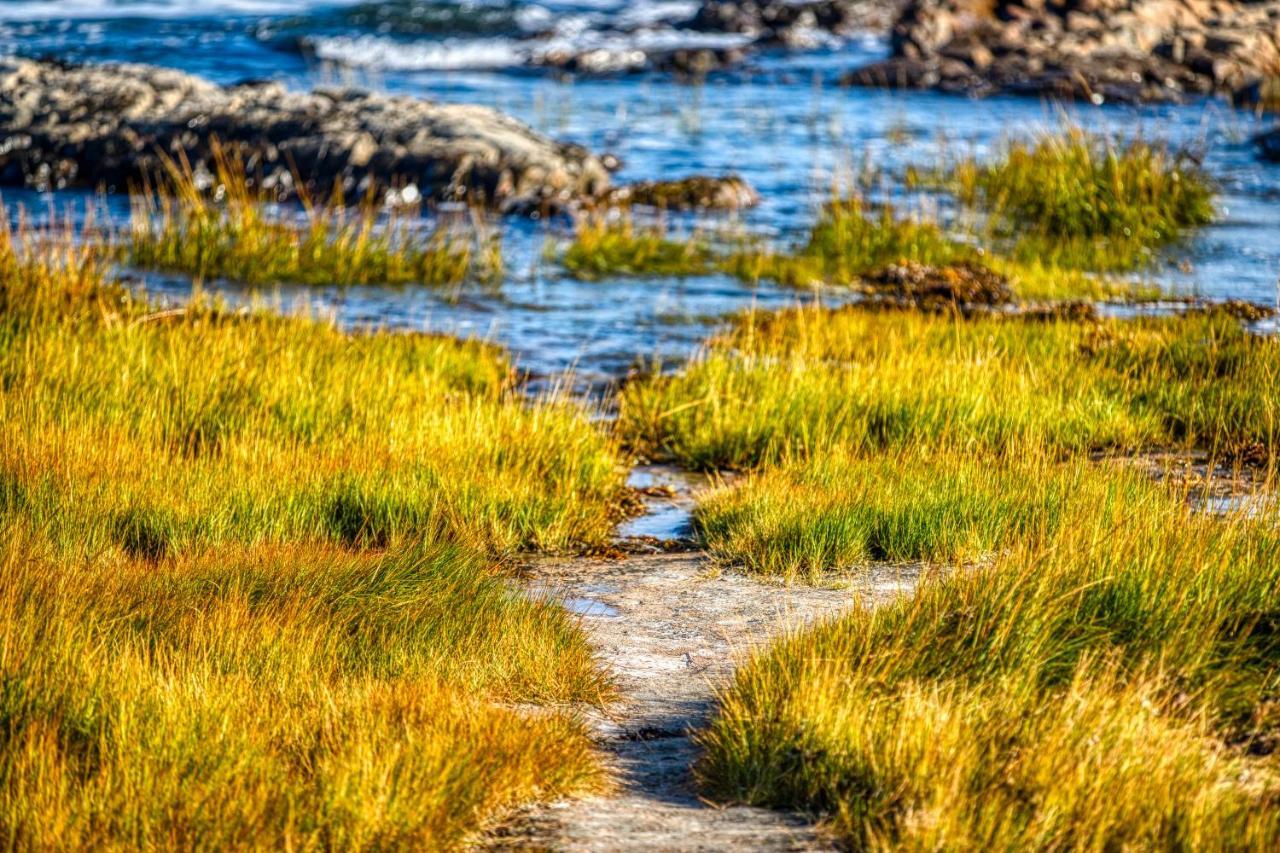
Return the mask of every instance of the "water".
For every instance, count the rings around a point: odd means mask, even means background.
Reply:
[[[687,42],[729,44],[737,37],[682,32],[670,26],[696,8],[684,0],[546,0],[540,3],[446,2],[331,3],[260,0],[0,0],[0,51],[91,61],[137,61],[174,66],[224,82],[271,77],[297,87],[344,81],[437,100],[485,103],[518,116],[540,130],[621,158],[619,181],[735,171],[756,186],[765,201],[743,217],[742,226],[785,243],[801,235],[834,182],[868,161],[897,176],[911,163],[933,165],[947,152],[983,154],[1008,137],[1054,126],[1061,119],[1056,109],[1028,99],[974,100],[938,94],[844,89],[833,85],[841,73],[884,54],[884,42],[871,36],[828,42],[815,51],[756,53],[746,66],[689,86],[661,73],[621,74],[570,80],[535,66],[541,51],[568,44],[597,47],[619,54]],[[524,369],[542,377],[572,368],[590,382],[619,376],[642,362],[683,357],[714,328],[720,316],[747,306],[779,307],[800,298],[794,291],[768,286],[753,288],[719,275],[686,280],[573,281],[542,260],[549,225],[511,221],[504,240],[511,277],[497,290],[442,294],[416,289],[321,289],[316,295],[344,321],[482,336],[507,346]],[[1085,126],[1162,139],[1203,151],[1205,166],[1221,184],[1220,221],[1199,233],[1155,278],[1179,294],[1275,303],[1280,275],[1280,167],[1259,162],[1247,139],[1264,125],[1255,116],[1215,101],[1183,106],[1091,107],[1071,112]],[[186,281],[148,276],[146,286],[174,298],[186,293]],[[5,199],[45,208],[72,197],[40,198],[10,191]],[[299,294],[285,290],[279,297],[287,303]]]

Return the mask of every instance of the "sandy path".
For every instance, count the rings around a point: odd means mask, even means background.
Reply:
[[[697,751],[688,734],[706,721],[712,708],[714,687],[728,679],[735,661],[751,647],[792,626],[848,607],[858,598],[871,602],[885,601],[913,587],[916,573],[898,567],[873,570],[854,585],[843,588],[782,587],[733,572],[715,572],[704,554],[686,553],[637,556],[615,561],[580,560],[539,562],[529,568],[530,579],[539,593],[562,596],[582,617],[604,664],[614,672],[623,698],[591,721],[619,784],[611,794],[549,804],[523,812],[492,842],[495,847],[562,850],[814,850],[831,848],[811,824],[799,817],[748,807],[717,808],[699,800],[689,771]]]

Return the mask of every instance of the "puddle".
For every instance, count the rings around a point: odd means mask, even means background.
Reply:
[[[629,486],[646,492],[643,498],[645,512],[620,524],[615,537],[620,540],[635,539],[673,540],[687,538],[693,535],[693,512],[695,505],[694,495],[696,491],[707,488],[711,481],[706,475],[696,474],[668,466],[656,465],[643,465],[632,469],[627,482]]]
[[[564,588],[543,583],[534,583],[526,589],[530,598],[557,602],[571,613],[586,618],[614,618],[620,616],[620,611],[615,607],[593,596],[611,595],[619,591],[613,584],[591,584],[575,586],[576,595],[564,595]]]
[[[1208,496],[1195,497],[1191,499],[1193,508],[1198,511],[1218,516],[1240,515],[1245,518],[1258,519],[1276,511],[1276,501],[1274,496],[1262,494],[1238,494],[1234,495]]]

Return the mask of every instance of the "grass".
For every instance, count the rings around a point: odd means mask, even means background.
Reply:
[[[629,215],[618,217],[596,215],[579,217],[575,223],[574,238],[559,256],[559,262],[569,273],[580,279],[597,279],[613,276],[688,276],[705,274],[714,270],[714,258],[710,245],[696,235],[688,238],[672,237],[663,223],[639,227]]]
[[[997,233],[1014,239],[1011,256],[1019,262],[1035,261],[1069,269],[1128,270],[1150,265],[1156,251],[1183,238],[1189,229],[1211,222],[1214,216],[1212,182],[1192,160],[1139,138],[1123,144],[1070,127],[1059,134],[1045,135],[1033,142],[1011,142],[996,160],[986,163],[966,159],[952,167],[947,181],[963,204],[983,208],[991,215]]]
[[[254,285],[285,283],[309,285],[459,285],[470,280],[497,282],[502,276],[501,246],[496,233],[488,234],[476,219],[442,224],[426,235],[411,228],[402,213],[383,216],[371,202],[347,209],[338,198],[330,205],[305,204],[302,221],[291,221],[287,211],[272,212],[272,194],[251,182],[240,162],[229,155],[218,154],[215,192],[208,193],[188,166],[170,162],[154,193],[149,189],[136,195],[126,257],[129,264],[141,268],[185,273],[200,279],[222,278]]]
[[[1280,439],[1279,348],[1274,340],[1252,336],[1223,311],[1175,317],[1086,322],[989,317],[964,321],[951,317],[857,309],[802,308],[771,315],[746,316],[680,373],[629,384],[622,394],[619,424],[624,436],[641,454],[700,469],[748,468],[789,458],[817,456],[839,446],[867,452],[882,448],[961,448],[973,452],[1017,453],[1028,447],[1069,451],[1198,448],[1225,456],[1274,456]]]
[[[530,799],[591,790],[603,781],[581,722],[564,713],[521,713],[498,701],[599,701],[606,690],[580,630],[559,607],[523,599],[464,550],[433,547],[391,555],[358,555],[321,545],[218,549],[158,563],[140,558],[66,559],[24,532],[26,524],[8,519],[0,561],[0,833],[16,848],[109,846],[179,848],[276,847],[455,847],[503,810]]]
[[[717,558],[759,574],[816,581],[830,573],[853,570],[874,561],[970,564],[985,560],[1024,536],[1057,528],[1072,506],[1105,498],[1110,481],[1095,474],[1093,465],[1047,465],[1041,455],[1015,458],[994,466],[988,458],[955,452],[919,454],[909,450],[863,457],[836,449],[821,456],[770,467],[735,484],[700,497],[695,520],[709,550]]]
[[[322,318],[234,310],[196,298],[182,310],[152,306],[105,280],[109,254],[70,232],[0,235],[0,838],[14,848],[105,847],[457,848],[516,804],[596,789],[604,776],[583,726],[571,713],[528,705],[602,702],[610,693],[577,623],[555,604],[525,599],[497,569],[505,558],[525,550],[577,550],[605,542],[619,511],[623,485],[619,447],[581,406],[556,396],[521,399],[502,352],[483,344],[421,334],[347,333]]]
[[[846,844],[858,849],[1273,849],[1279,839],[1276,695],[1280,658],[1275,632],[1280,574],[1274,518],[1222,520],[1190,514],[1183,504],[1136,473],[1094,470],[1095,487],[1079,488],[1059,525],[1033,525],[1012,538],[986,569],[953,571],[879,610],[867,607],[794,634],[753,656],[721,696],[719,713],[701,739],[706,753],[698,771],[707,792],[718,799],[819,813]],[[1043,483],[1043,498],[1052,501],[1062,480],[1049,469],[1011,494],[1031,494]],[[872,485],[896,506],[912,501],[910,485],[887,480]]]
[[[857,285],[863,275],[886,265],[906,260],[933,266],[944,266],[977,258],[976,250],[947,237],[936,223],[925,217],[900,218],[890,206],[872,210],[860,196],[835,199],[824,206],[805,243],[793,253],[740,253],[727,259],[725,267],[745,280],[768,279],[795,286],[822,284]]]

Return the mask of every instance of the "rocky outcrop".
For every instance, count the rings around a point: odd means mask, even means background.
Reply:
[[[582,147],[550,140],[514,119],[487,107],[443,104],[343,89],[318,89],[309,93],[290,92],[278,83],[252,82],[226,88],[183,72],[141,65],[91,66],[10,59],[0,60],[0,183],[46,188],[81,186],[121,190],[161,166],[163,156],[186,156],[198,174],[209,169],[214,140],[237,149],[251,171],[284,196],[296,193],[295,174],[310,191],[324,195],[340,184],[351,198],[373,189],[410,184],[425,198],[465,200],[503,208],[556,205],[606,192],[609,181],[605,166]]]
[[[851,73],[845,80],[848,84],[929,88],[982,94],[1004,92],[1125,101],[1175,100],[1189,94],[1235,91],[1247,86],[1280,64],[1280,0],[909,0],[891,29],[891,59]]]

